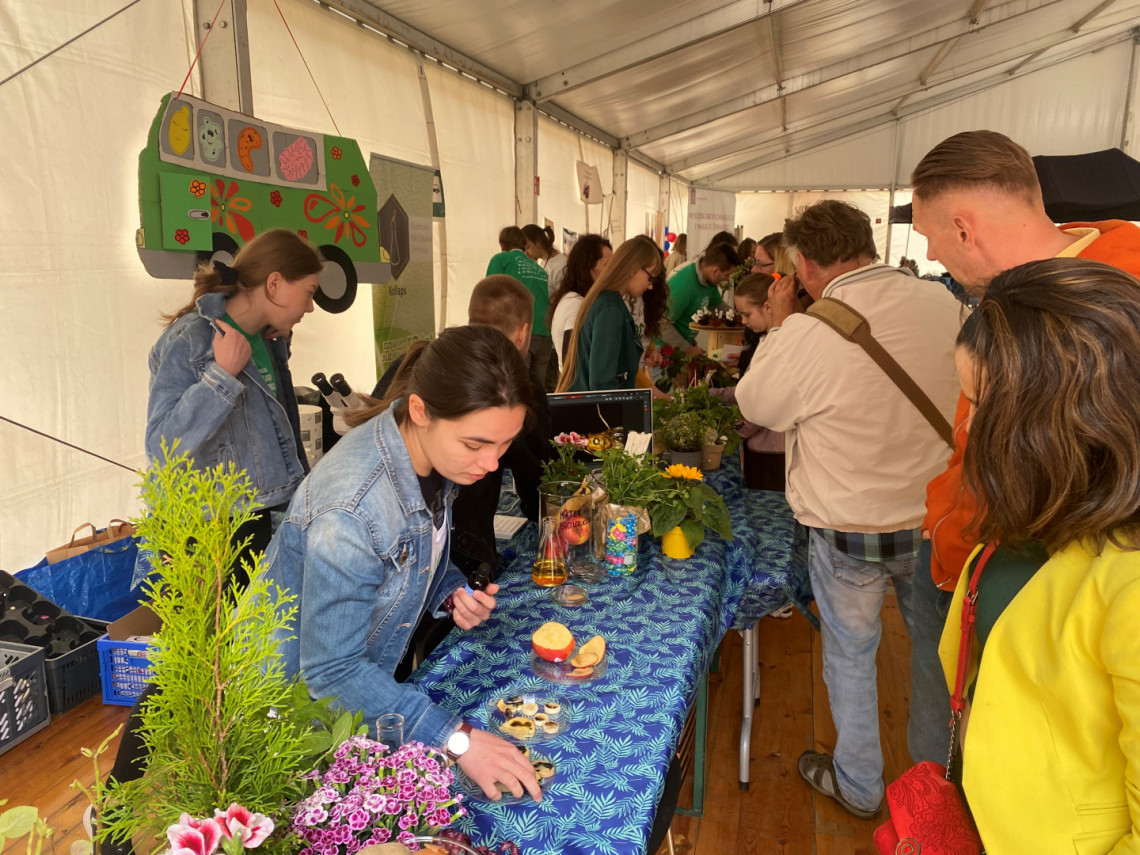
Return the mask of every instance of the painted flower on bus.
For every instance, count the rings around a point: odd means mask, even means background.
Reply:
[[[250,199],[237,195],[239,188],[238,183],[232,181],[227,183],[222,179],[215,179],[211,188],[211,220],[231,233],[239,235],[245,241],[251,240],[255,234],[255,226],[244,214],[252,208]]]
[[[369,223],[361,214],[365,209],[365,205],[356,203],[355,196],[346,197],[337,184],[330,184],[330,195],[326,196],[318,193],[311,193],[306,197],[303,208],[306,218],[312,223],[323,223],[326,230],[335,230],[334,242],[339,242],[347,232],[355,246],[362,247],[366,244],[368,237],[364,230],[369,228]]]

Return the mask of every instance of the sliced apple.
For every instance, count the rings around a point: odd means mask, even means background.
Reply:
[[[578,652],[580,656],[587,655],[592,655],[596,657],[596,663],[604,660],[606,651],[606,641],[600,636],[596,635],[587,642],[581,646]]]
[[[573,678],[577,678],[584,679],[593,675],[594,673],[594,669],[591,665],[587,667],[576,667],[567,675]]]
[[[568,628],[557,622],[552,621],[541,626],[532,636],[532,647],[537,656],[551,662],[564,662],[574,650],[575,640]]]
[[[570,664],[576,668],[583,668],[597,665],[601,660],[594,653],[580,653],[570,660]]]

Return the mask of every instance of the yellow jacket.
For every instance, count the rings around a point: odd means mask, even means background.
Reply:
[[[1140,855],[1140,552],[1126,552],[1109,545],[1098,557],[1076,543],[1053,555],[1025,586],[998,619],[986,643],[965,737],[963,756],[964,789],[988,855],[1043,855],[1047,853]],[[962,572],[941,641],[940,654],[951,692],[956,672],[962,603],[970,573]]]

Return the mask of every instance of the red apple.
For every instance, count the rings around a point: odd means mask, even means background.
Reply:
[[[566,660],[574,650],[576,644],[573,635],[564,625],[552,621],[541,626],[532,636],[532,646],[537,656],[551,662],[561,662]]]
[[[580,545],[586,542],[590,535],[590,522],[587,516],[580,513],[572,513],[564,516],[560,526],[560,536],[567,545],[572,546]]]

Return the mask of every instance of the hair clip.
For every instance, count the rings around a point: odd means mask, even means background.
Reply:
[[[214,260],[211,264],[218,274],[220,280],[223,285],[238,285],[239,279],[237,271],[232,267],[219,260]]]

